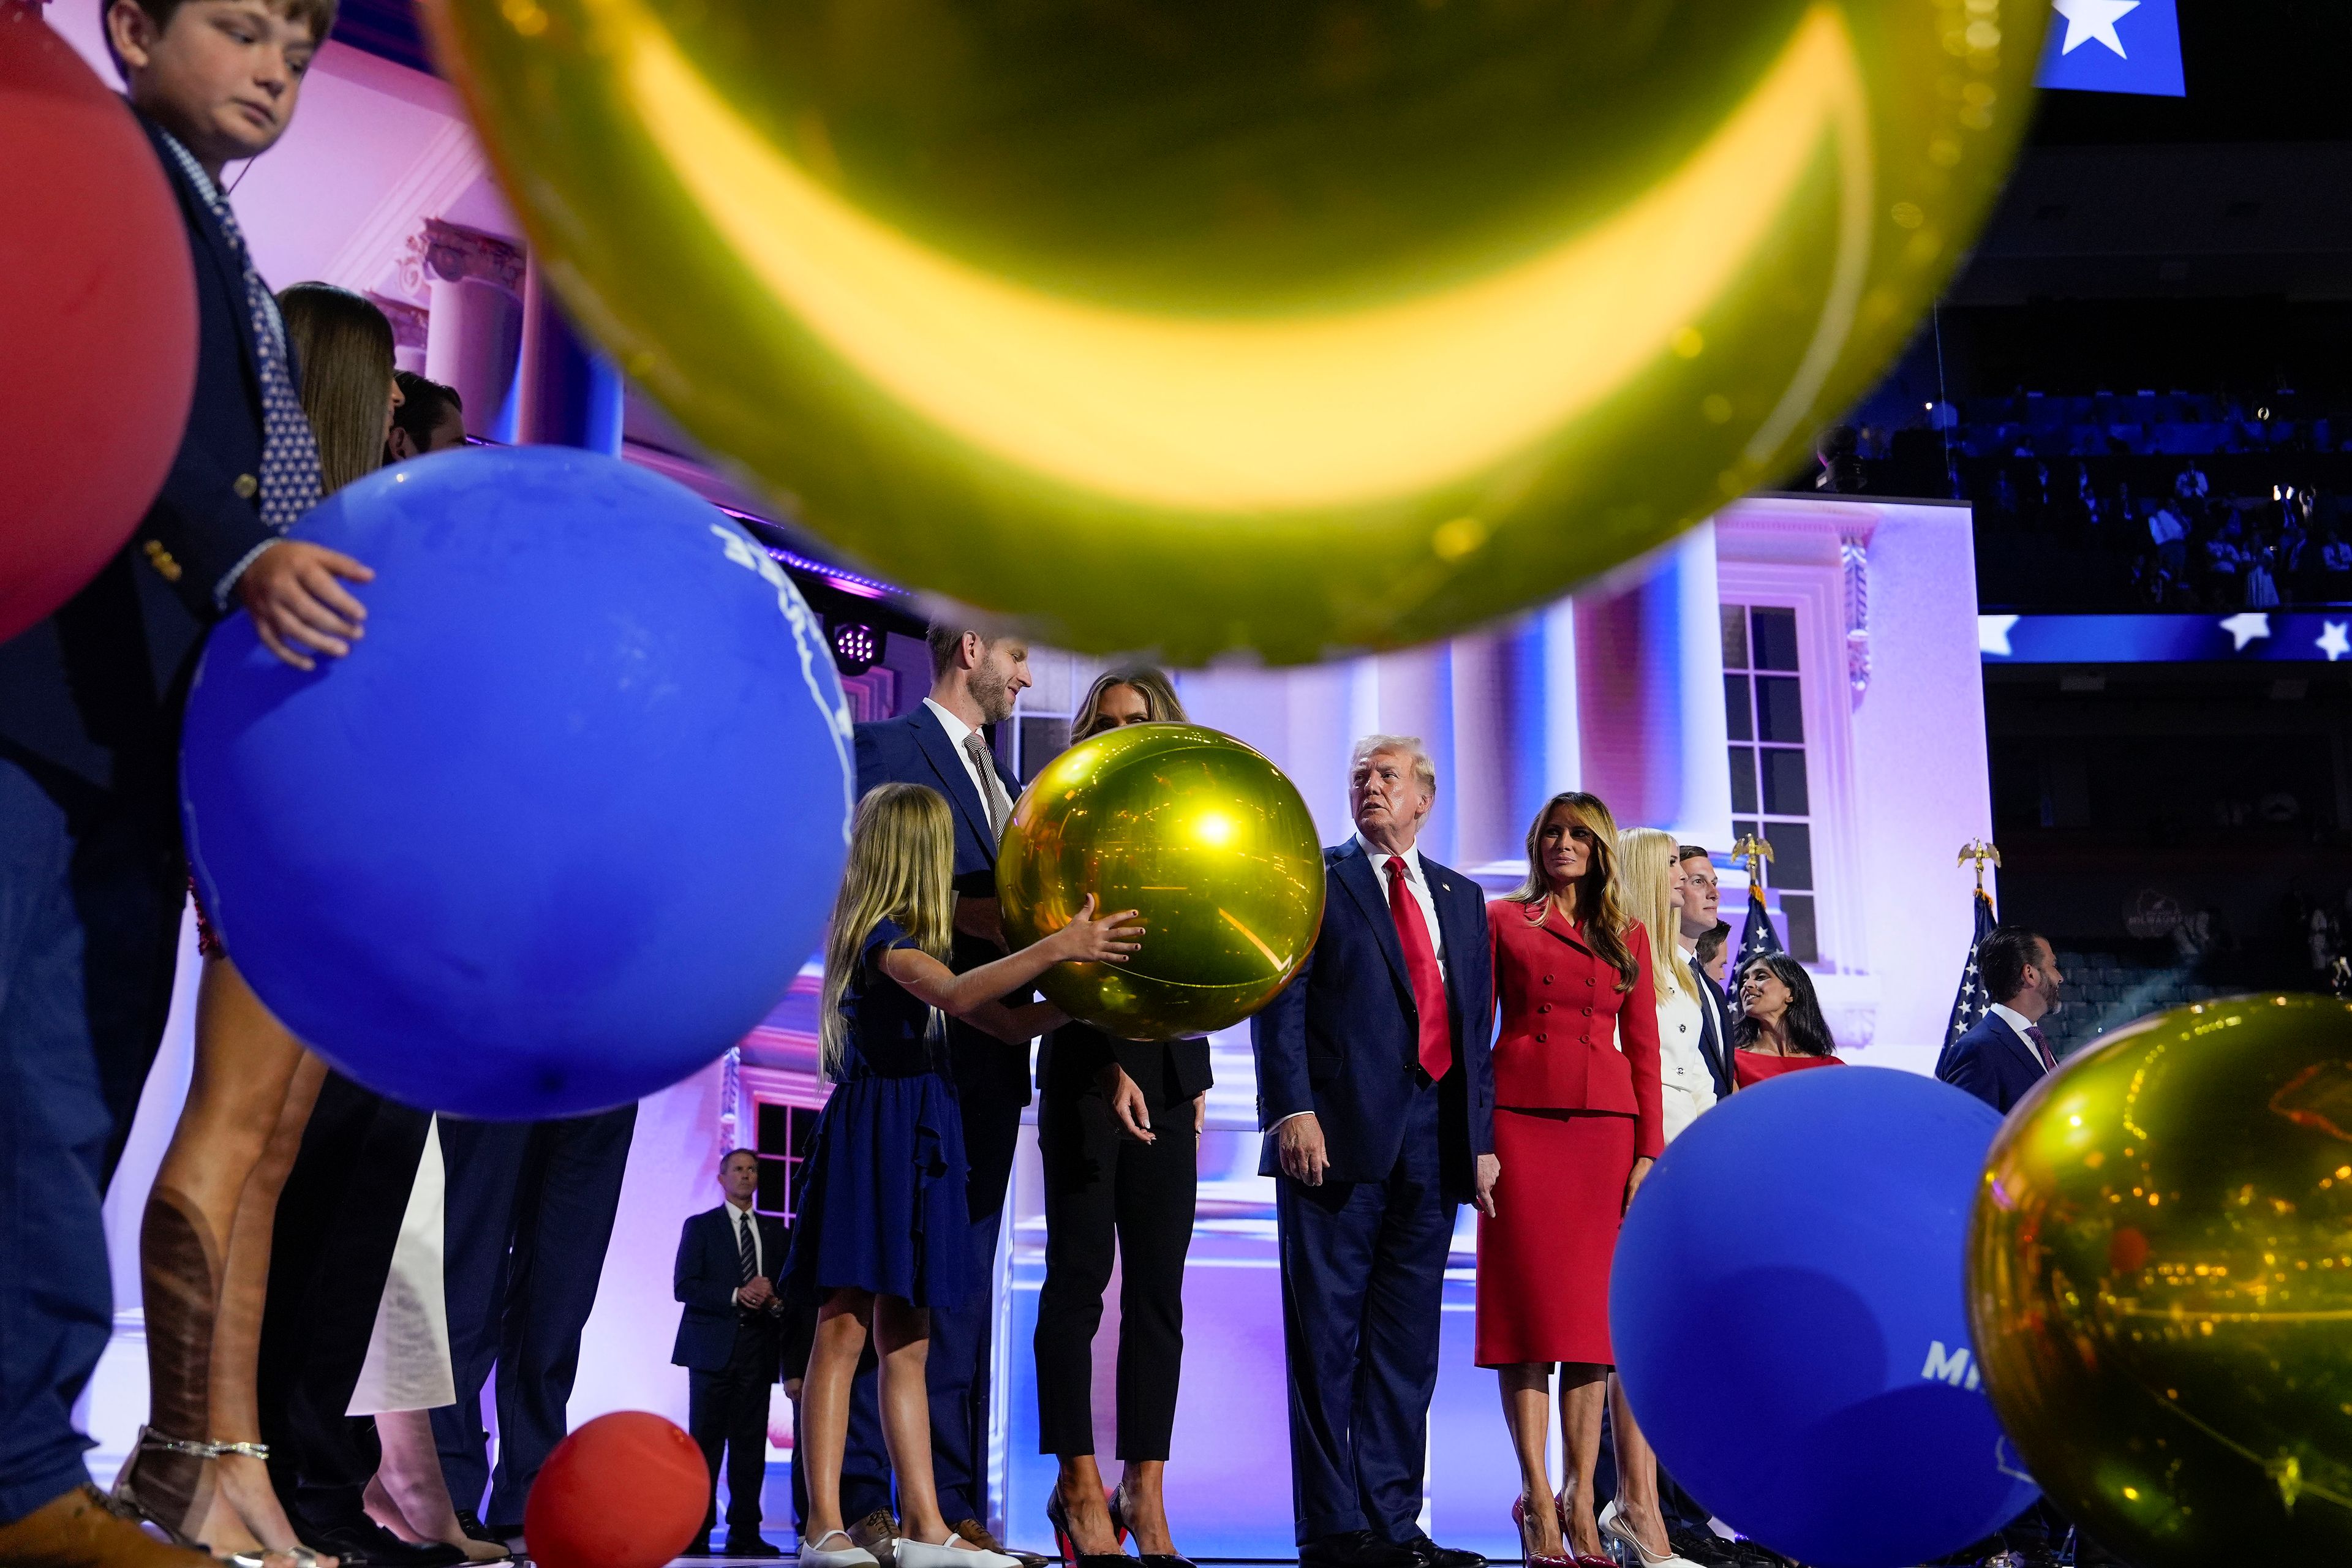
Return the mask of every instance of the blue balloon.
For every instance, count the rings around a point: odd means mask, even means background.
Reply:
[[[1697,1119],[1658,1160],[1626,1216],[1612,1268],[1611,1332],[1626,1395],[1665,1469],[1714,1513],[1749,1537],[1818,1568],[1893,1568],[1952,1552],[2008,1523],[2037,1497],[1979,1384],[1964,1298],[1965,1237],[1970,1206],[2000,1117],[1974,1097],[1927,1076],[1848,1066],[1790,1075],[1740,1092]]]
[[[610,458],[563,447],[454,451],[383,469],[326,500],[295,532],[372,566],[363,639],[305,674],[271,657],[242,614],[215,628],[188,703],[182,766],[183,813],[198,889],[231,957],[260,998],[298,1036],[352,1079],[406,1104],[486,1119],[543,1119],[621,1105],[677,1081],[720,1054],[762,1019],[817,944],[844,860],[854,784],[851,723],[822,628],[775,562],[732,521],[676,483]]]

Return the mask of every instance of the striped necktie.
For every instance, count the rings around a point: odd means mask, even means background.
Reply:
[[[752,1231],[753,1219],[747,1211],[737,1210],[733,1213],[739,1245],[740,1283],[748,1285],[758,1274],[758,1259]]]
[[[257,490],[261,521],[275,532],[283,534],[321,499],[323,485],[319,453],[291,374],[276,304],[256,268],[227,203],[203,167],[176,139],[164,132],[163,139],[188,182],[199,195],[239,262],[254,345],[263,415],[263,448]]]

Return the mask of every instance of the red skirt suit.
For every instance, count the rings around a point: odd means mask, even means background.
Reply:
[[[1618,972],[1588,947],[1583,926],[1570,927],[1551,906],[1497,900],[1488,910],[1500,1030],[1493,1050],[1496,1091],[1495,1147],[1501,1164],[1494,1219],[1479,1218],[1475,1331],[1477,1364],[1574,1362],[1614,1364],[1607,1327],[1610,1268],[1633,1159],[1664,1150],[1658,1023],[1647,936],[1636,923],[1624,938],[1640,968],[1632,990],[1620,992]]]

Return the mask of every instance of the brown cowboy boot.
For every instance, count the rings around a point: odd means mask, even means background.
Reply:
[[[136,1524],[115,1514],[95,1487],[85,1483],[12,1523],[0,1526],[0,1561],[17,1568],[219,1568],[212,1557],[159,1542]]]

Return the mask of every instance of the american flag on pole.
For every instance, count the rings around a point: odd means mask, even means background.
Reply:
[[[1991,899],[1979,887],[1975,897],[1974,930],[1936,1072],[1941,1079],[1955,1042],[1988,1014],[1992,1001],[1982,981],[1979,960],[1979,947],[1997,924]]]
[[[1759,878],[1750,881],[1748,908],[1737,962],[1731,971],[1735,993],[1738,985],[1737,976],[1751,960],[1763,954],[1784,951],[1769,919]]]

